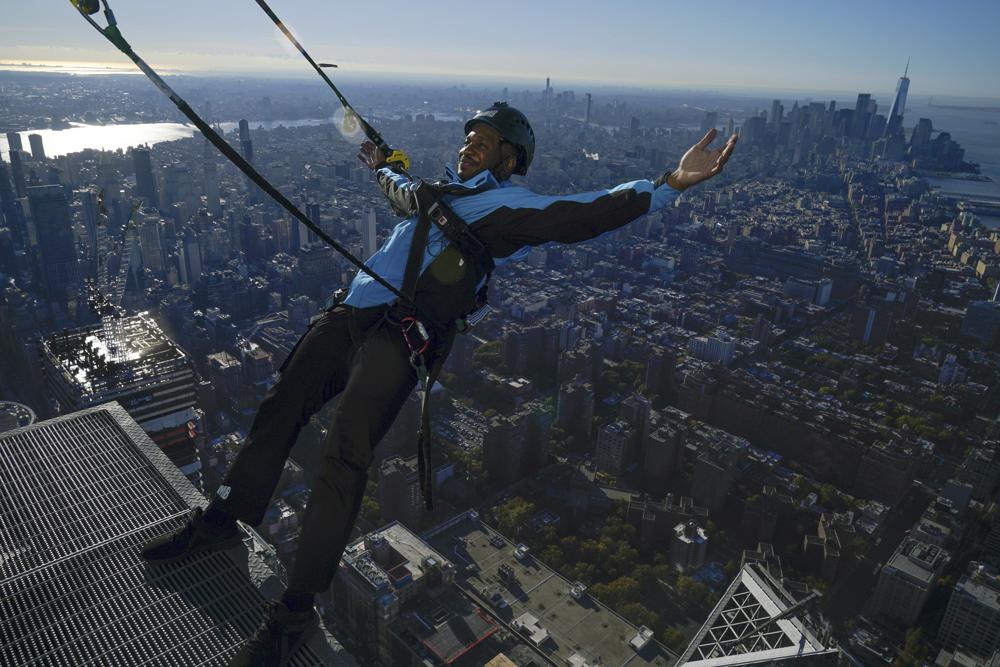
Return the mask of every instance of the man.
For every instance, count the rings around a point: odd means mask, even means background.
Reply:
[[[253,526],[260,522],[300,429],[330,398],[340,396],[303,522],[296,560],[282,600],[271,602],[262,625],[236,656],[233,665],[282,665],[319,624],[312,599],[329,586],[357,518],[375,448],[417,383],[410,346],[400,331],[393,293],[362,272],[357,274],[345,298],[310,325],[283,365],[280,378],[261,403],[246,440],[226,479],[205,512],[195,509],[184,528],[146,544],[141,555],[148,561],[169,562],[190,554],[229,547],[241,541],[236,519]],[[469,121],[456,168],[434,191],[485,248],[495,264],[525,256],[530,247],[552,241],[571,243],[593,238],[672,202],[679,191],[720,173],[736,144],[735,134],[722,149],[710,150],[714,129],[684,155],[677,169],[654,180],[634,181],[606,190],[568,196],[542,196],[509,182],[512,174],[525,174],[535,151],[534,133],[522,112],[498,102]],[[434,345],[428,350],[428,366],[438,368],[447,355],[456,320],[475,307],[477,293],[492,268],[457,250],[435,225],[428,232],[414,292],[415,313],[426,320]],[[425,211],[417,203],[418,184],[385,164],[385,156],[371,143],[363,144],[358,157],[374,172],[376,180],[396,211],[407,217],[366,264],[398,289],[403,286],[412,240]]]

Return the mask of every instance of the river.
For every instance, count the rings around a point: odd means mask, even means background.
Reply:
[[[189,124],[158,122],[154,123],[94,125],[79,123],[71,123],[71,128],[58,130],[49,129],[31,130],[20,132],[24,149],[30,150],[28,134],[40,134],[47,157],[55,157],[88,149],[100,149],[113,151],[146,144],[150,145],[190,137],[198,132],[194,126]],[[333,122],[332,118],[317,119],[250,121],[250,129],[271,129],[279,127],[315,126]],[[5,135],[0,135],[0,155],[8,161],[8,143]],[[238,122],[223,122],[219,124],[225,132],[238,128]]]

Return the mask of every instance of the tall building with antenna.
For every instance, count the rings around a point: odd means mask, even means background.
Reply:
[[[902,120],[905,109],[910,79],[909,81],[908,74],[909,58],[903,75],[898,81],[895,97],[890,111],[884,136],[888,138],[902,132]]]

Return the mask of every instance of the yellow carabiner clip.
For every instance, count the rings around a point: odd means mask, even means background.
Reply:
[[[404,171],[408,171],[410,168],[410,161],[408,157],[404,152],[394,149],[393,149],[390,155],[386,159],[386,163],[398,163]]]

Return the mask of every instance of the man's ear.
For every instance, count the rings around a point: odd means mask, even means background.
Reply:
[[[505,172],[509,178],[514,172],[516,170],[518,158],[517,155],[509,155],[504,161],[504,168]]]

